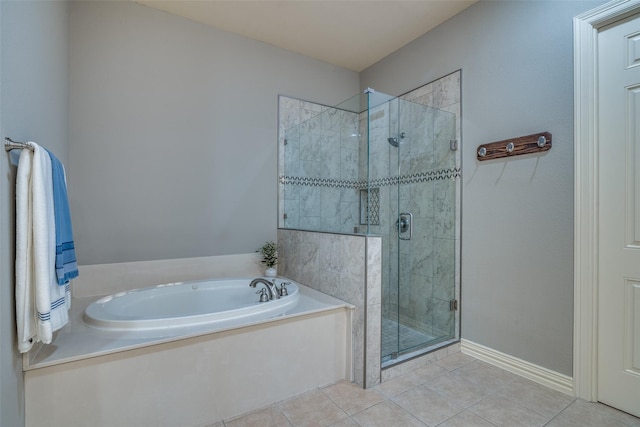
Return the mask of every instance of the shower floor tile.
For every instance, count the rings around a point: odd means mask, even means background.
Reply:
[[[414,329],[408,326],[399,323],[395,320],[383,318],[382,323],[382,353],[383,357],[391,354],[391,353],[422,346],[436,339],[434,336]]]

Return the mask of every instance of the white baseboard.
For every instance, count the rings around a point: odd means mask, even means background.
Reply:
[[[574,397],[574,389],[573,378],[498,351],[470,341],[463,339],[461,341],[461,352],[470,356],[518,375],[545,386],[569,395]]]

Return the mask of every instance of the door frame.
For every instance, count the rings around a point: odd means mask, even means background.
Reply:
[[[598,213],[597,209],[599,200],[598,187],[598,151],[599,147],[598,132],[598,38],[600,30],[605,26],[640,12],[640,0],[614,0],[582,14],[574,18],[574,193],[574,348],[573,363],[574,393],[577,397],[591,401],[597,401],[598,319],[598,293],[599,289],[598,276]]]

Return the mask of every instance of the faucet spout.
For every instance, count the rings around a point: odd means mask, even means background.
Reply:
[[[279,299],[280,295],[274,283],[266,279],[262,278],[256,278],[251,281],[249,285],[250,287],[255,288],[258,283],[264,284],[267,290],[270,300],[275,299]]]

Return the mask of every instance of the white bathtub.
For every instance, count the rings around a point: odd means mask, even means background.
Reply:
[[[236,322],[249,322],[276,317],[289,311],[298,304],[299,296],[298,283],[280,278],[269,279],[280,287],[281,282],[290,282],[287,286],[288,295],[265,302],[259,302],[259,296],[256,292],[265,285],[260,284],[255,288],[250,287],[251,278],[245,279],[225,279],[185,282],[167,284],[125,292],[117,293],[100,299],[90,304],[84,312],[83,319],[90,326],[104,330],[117,331],[149,331],[210,325],[226,325]]]
[[[25,374],[26,427],[49,425],[76,427],[91,425],[143,426],[172,427],[178,425],[208,425],[268,406],[323,385],[333,384],[344,379],[352,380],[352,315],[354,306],[321,293],[293,281],[288,289],[291,294],[278,302],[295,301],[294,288],[298,290],[298,303],[281,315],[253,320],[248,316],[234,320],[196,326],[162,328],[154,330],[110,330],[89,325],[83,318],[88,307],[97,301],[97,297],[73,298],[69,323],[55,334],[53,345],[43,346],[39,351],[26,353],[23,362]],[[224,287],[225,280],[190,282],[185,292],[194,295],[212,295],[216,292],[189,292],[190,287]],[[248,279],[242,281],[240,287],[248,292],[252,300],[258,301],[257,289],[248,288]],[[68,401],[82,401],[82,405],[69,410]],[[138,291],[114,295],[113,301]],[[182,283],[163,287],[178,291]],[[122,389],[136,392],[122,393]],[[174,295],[170,302],[179,299]]]

